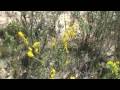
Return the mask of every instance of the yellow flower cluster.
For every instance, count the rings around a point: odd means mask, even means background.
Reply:
[[[119,73],[119,68],[120,62],[118,61],[113,61],[111,60],[107,62],[107,66],[111,69],[112,73],[113,74],[118,75]]]
[[[28,49],[27,53],[26,53],[28,57],[33,58],[34,56],[34,54],[38,54],[40,50],[40,42],[34,42],[31,49],[31,47],[28,47]],[[19,31],[18,34],[18,35],[23,41],[25,45],[30,46],[27,38],[25,38],[25,34],[23,32]],[[34,53],[33,54],[33,52],[34,52]]]
[[[23,32],[20,31],[19,30],[18,35],[23,41],[25,45],[28,45],[29,43],[27,38],[25,38],[25,34]]]
[[[38,54],[40,50],[40,42],[35,42],[32,46],[34,50],[35,54]]]
[[[27,55],[28,57],[33,58],[37,54],[38,54],[40,50],[40,42],[36,42],[32,45],[32,48],[31,47],[28,47],[28,52],[27,52]],[[33,54],[34,51],[34,54]],[[34,55],[35,54],[35,55]]]
[[[75,25],[70,26],[64,33],[62,39],[64,47],[64,48],[68,54],[68,43],[71,39],[75,38],[75,37],[77,34],[77,32],[74,26]]]
[[[50,71],[50,79],[54,79],[56,74],[56,71],[53,66],[51,66]]]
[[[27,55],[28,57],[33,58],[34,56],[33,52],[31,51],[33,50],[28,50]]]

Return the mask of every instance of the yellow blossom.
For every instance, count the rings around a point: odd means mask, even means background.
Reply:
[[[28,57],[33,58],[34,56],[33,52],[29,50],[28,49],[27,55]]]
[[[19,37],[23,40],[24,44],[28,45],[29,43],[27,38],[25,38],[25,34],[23,32],[19,31],[18,34]]]
[[[39,49],[37,48],[35,48],[34,51],[37,55],[39,53]]]
[[[56,75],[56,71],[53,67],[53,65],[50,70],[50,79],[54,79],[55,75]]]
[[[40,50],[40,42],[35,42],[32,46],[34,50],[35,53],[38,54]]]
[[[41,47],[40,46],[40,42],[35,42],[32,47],[35,48]]]
[[[24,38],[26,36],[22,33],[24,32],[19,31],[18,34],[19,37]]]

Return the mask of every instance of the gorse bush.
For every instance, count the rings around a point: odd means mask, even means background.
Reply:
[[[108,79],[106,78],[119,79],[120,77],[119,56],[120,47],[119,49],[120,44],[119,42],[120,36],[119,25],[119,12],[111,11],[85,11],[82,15],[81,11],[62,12],[56,11],[22,11],[21,14],[20,19],[13,20],[12,22],[7,25],[5,29],[1,29],[0,32],[1,45],[0,48],[0,60],[7,61],[7,66],[8,64],[11,71],[11,76],[15,79],[100,79]],[[69,20],[66,20],[66,16]]]

